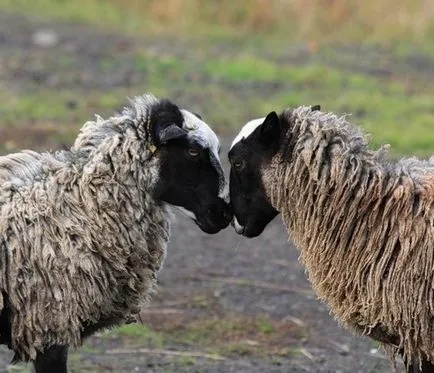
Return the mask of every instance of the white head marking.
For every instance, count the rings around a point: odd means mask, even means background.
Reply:
[[[236,217],[234,215],[234,226],[236,233],[241,234],[242,234],[244,230],[244,226],[241,225],[238,221]]]
[[[204,148],[208,148],[211,153],[211,162],[216,169],[220,180],[219,190],[221,195],[225,195],[225,187],[226,185],[224,175],[219,156],[219,151],[220,145],[218,137],[210,127],[206,123],[190,112],[186,110],[181,110],[184,120],[183,128],[188,131],[188,137],[194,139]]]
[[[215,156],[219,159],[219,141],[217,136],[211,128],[203,121],[190,112],[186,110],[181,110],[184,120],[183,128],[189,132],[188,136],[193,138],[197,141],[205,148],[209,148]]]
[[[258,127],[264,122],[265,118],[265,117],[261,118],[254,119],[246,123],[238,134],[234,139],[231,145],[231,148],[236,144],[243,139],[245,139],[253,133],[257,127]]]
[[[193,131],[198,129],[199,128],[199,124],[195,121],[189,120],[185,120],[184,125],[184,129],[186,129],[188,131]],[[185,118],[185,115],[184,116]]]

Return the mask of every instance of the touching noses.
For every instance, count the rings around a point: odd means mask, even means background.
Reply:
[[[219,198],[216,203],[211,206],[208,210],[209,213],[212,217],[214,221],[219,221],[220,219],[221,224],[221,228],[223,228],[227,227],[232,220],[233,214],[231,205],[227,202],[221,198]]]

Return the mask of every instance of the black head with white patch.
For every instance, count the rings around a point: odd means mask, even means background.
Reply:
[[[228,155],[231,164],[230,175],[230,196],[231,202],[234,212],[234,224],[236,232],[247,237],[255,237],[261,234],[270,221],[271,222],[278,213],[271,204],[266,194],[262,181],[262,170],[266,163],[270,161],[276,151],[276,139],[280,134],[280,126],[279,119],[276,113],[272,112],[265,118],[258,119],[248,122],[234,140]]]
[[[252,120],[246,124],[235,138],[228,154],[231,166],[230,175],[230,198],[234,216],[234,225],[236,232],[247,237],[255,237],[260,235],[266,227],[279,213],[272,205],[264,187],[263,178],[267,176],[263,172],[268,169],[273,158],[280,149],[285,138],[282,134],[288,129],[283,126],[281,118],[273,111],[264,118]],[[320,110],[320,105],[313,105],[310,110],[315,111]]]
[[[217,137],[208,125],[196,115],[186,110],[181,110],[168,100],[160,100],[152,105],[149,121],[152,135],[152,141],[155,145],[159,160],[159,166],[158,181],[154,188],[154,197],[177,207],[196,222],[199,227],[206,233],[215,233],[228,226],[232,218],[231,206],[224,200],[225,180],[219,157],[219,142]]]

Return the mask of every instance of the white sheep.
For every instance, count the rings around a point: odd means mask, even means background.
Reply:
[[[0,157],[0,342],[8,345],[15,353],[14,360],[33,361],[37,373],[67,373],[67,348],[80,345],[83,339],[100,329],[135,319],[141,308],[146,305],[155,286],[157,275],[163,262],[169,237],[169,217],[168,204],[176,205],[192,217],[205,232],[214,233],[227,226],[232,218],[229,206],[224,200],[225,181],[218,154],[219,142],[214,132],[198,117],[168,101],[145,94],[134,99],[123,112],[106,120],[100,117],[85,124],[71,150],[52,153],[22,152]]]
[[[257,236],[276,215],[280,212],[291,237],[300,251],[301,261],[305,264],[312,284],[317,293],[329,306],[331,311],[344,326],[357,333],[367,335],[385,345],[394,356],[399,352],[404,358],[408,372],[434,372],[434,162],[409,158],[396,161],[386,160],[384,148],[379,151],[369,151],[364,134],[343,117],[319,111],[319,107],[303,107],[292,110],[288,109],[279,116],[273,111],[265,118],[247,124],[233,142],[229,155],[231,163],[230,194],[236,231],[248,237]]]

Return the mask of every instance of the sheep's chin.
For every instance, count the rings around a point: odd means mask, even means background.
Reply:
[[[238,221],[236,217],[234,217],[233,222],[233,226],[237,234],[243,235],[242,234],[244,233],[245,227],[241,225]]]
[[[170,205],[173,207],[184,215],[193,220],[196,225],[204,232],[208,234],[213,234],[217,233],[228,225],[230,220],[227,220],[226,224],[223,224],[223,225],[213,222],[209,219],[201,219],[197,217],[194,213],[188,210],[183,207],[175,205]]]
[[[268,223],[264,224],[258,224],[257,222],[253,221],[247,221],[245,225],[241,225],[234,215],[234,217],[231,223],[231,224],[237,234],[241,235],[247,238],[254,238],[259,236],[264,230],[267,227]]]
[[[196,221],[196,215],[192,212],[188,210],[183,207],[175,205],[170,205],[177,210],[182,214],[187,217],[195,221]]]

